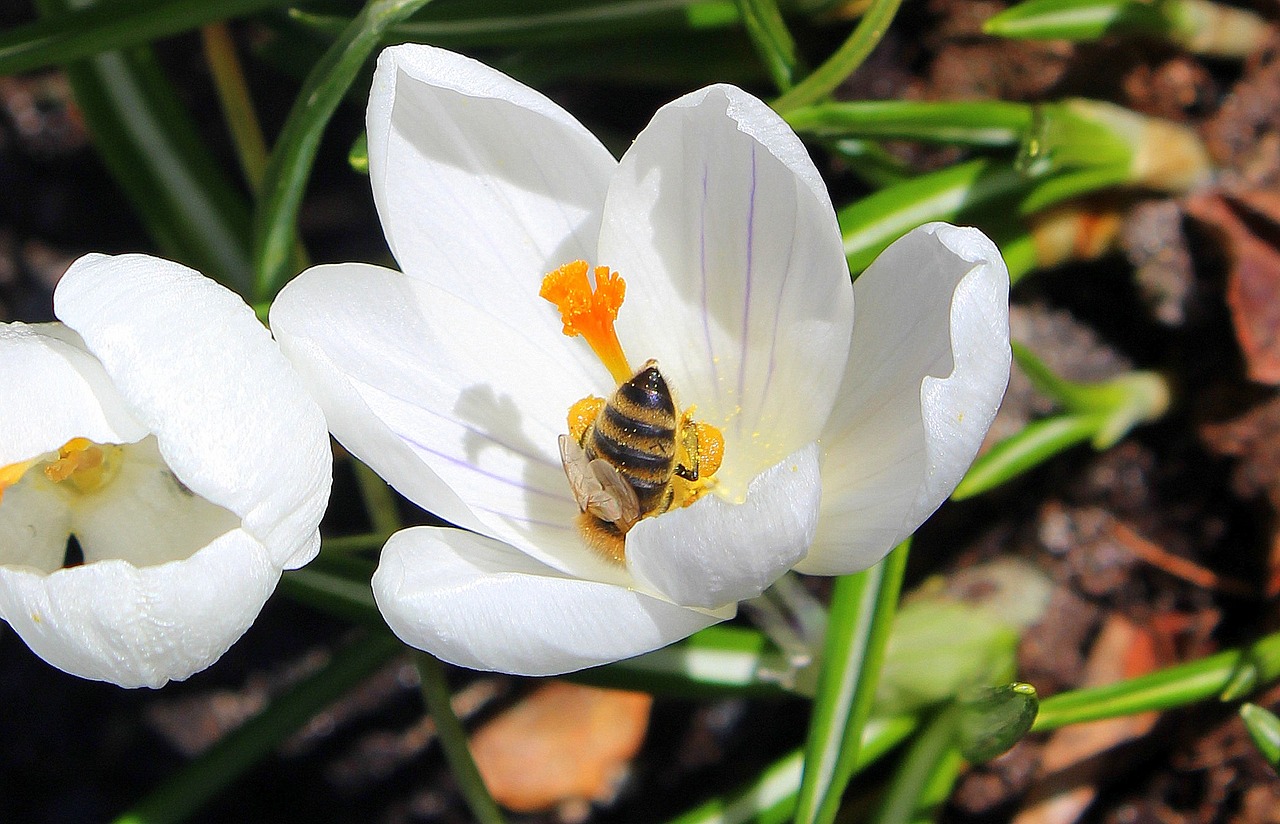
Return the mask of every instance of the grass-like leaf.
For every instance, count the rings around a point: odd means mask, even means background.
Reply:
[[[264,710],[221,739],[208,750],[156,787],[143,801],[117,819],[115,824],[174,824],[184,820],[271,752],[321,710],[354,687],[404,649],[399,642],[387,633],[369,633],[338,651],[324,667],[272,701]]]
[[[799,83],[773,101],[772,105],[778,112],[784,114],[794,109],[826,99],[844,79],[858,69],[880,41],[897,13],[902,0],[872,0],[849,38],[821,65]]]
[[[387,28],[421,8],[429,0],[371,0],[342,33],[308,75],[277,140],[265,173],[256,221],[254,260],[257,282],[257,299],[264,300],[274,296],[290,276],[289,265],[295,244],[297,215],[324,130],[337,107],[369,57],[378,46]]]
[[[797,750],[783,757],[764,769],[752,783],[727,796],[712,799],[670,821],[669,824],[778,824],[792,819],[804,767],[804,751]],[[855,770],[861,770],[878,760],[905,739],[916,729],[917,721],[913,716],[873,717],[864,726]]]
[[[749,36],[768,74],[780,91],[785,92],[793,86],[798,69],[798,63],[795,44],[779,10],[776,0],[737,0],[739,13]]]
[[[1168,709],[1216,697],[1222,700],[1234,700],[1261,686],[1280,678],[1280,633],[1273,633],[1246,647],[1229,650],[1117,683],[1056,694],[1042,701],[1032,731],[1046,731],[1072,724],[1151,711]]]
[[[651,33],[680,30],[709,30],[737,25],[740,19],[734,0],[619,0],[562,8],[531,6],[517,14],[487,13],[475,4],[466,7],[466,16],[417,17],[391,26],[384,35],[387,42],[418,42],[454,48],[497,47],[524,47],[553,44],[576,44],[600,40],[615,40]],[[294,10],[290,15],[301,25],[330,37],[337,37],[349,22],[351,18]]]
[[[1269,27],[1263,18],[1249,10],[1206,0],[1028,0],[991,17],[983,26],[986,33],[1010,38],[1031,39],[1065,39],[1075,41],[1093,41],[1109,36],[1140,36],[1169,41],[1196,53],[1221,57],[1243,58],[1257,50],[1267,40]]]
[[[123,49],[194,29],[207,23],[238,17],[288,5],[290,0],[221,0],[215,3],[208,0],[130,0],[126,2],[97,3],[81,9],[78,4],[62,3],[60,12],[0,34],[0,76],[79,60],[99,53]]]
[[[727,695],[780,696],[789,694],[779,679],[790,668],[786,657],[759,631],[737,626],[715,625],[699,632],[683,641],[628,660],[581,671],[570,676],[573,681],[592,685],[691,697],[706,697]]]
[[[1274,769],[1280,768],[1280,718],[1261,706],[1246,702],[1239,708],[1239,713],[1251,737],[1261,754]]]
[[[830,824],[835,818],[843,791],[854,771],[865,724],[870,714],[904,573],[909,547],[909,540],[893,550],[882,562],[864,572],[838,578],[833,593],[820,675],[805,751],[804,772],[795,814],[796,824]]]
[[[902,139],[981,147],[1016,147],[1032,129],[1035,108],[1028,104],[999,101],[932,102],[888,100],[871,101],[829,102],[792,110],[786,113],[785,119],[797,132],[823,137],[854,137],[866,139]]]
[[[247,204],[213,159],[149,48],[134,48],[124,52],[110,52],[66,66],[76,99],[104,162],[164,254],[197,269],[244,295],[252,283],[248,239],[250,220]],[[61,15],[74,5],[66,0],[37,0],[42,14]],[[117,11],[121,4],[108,4]]]

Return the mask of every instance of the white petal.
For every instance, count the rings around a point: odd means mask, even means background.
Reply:
[[[811,443],[752,480],[745,503],[732,505],[716,496],[706,496],[691,506],[639,522],[626,536],[628,566],[639,581],[681,606],[714,608],[757,596],[804,556],[814,537],[822,491],[819,475],[817,444]]]
[[[147,430],[130,415],[101,365],[85,351],[79,339],[61,324],[0,324],[0,411],[0,468],[56,450],[74,437],[84,437],[99,443],[120,443],[139,440]]]
[[[156,436],[167,464],[190,490],[242,517],[246,529],[270,548],[278,565],[299,566],[315,554],[317,526],[328,499],[332,459],[322,416],[267,331],[238,296],[185,266],[143,255],[88,255],[73,263],[55,291],[55,313],[84,339],[88,349],[98,358],[134,415]]]
[[[66,556],[67,544],[71,529],[71,512],[60,496],[47,494],[47,490],[35,488],[27,481],[5,490],[0,507],[0,565],[15,567],[26,567],[43,572],[51,572],[62,567]]]
[[[512,543],[559,569],[602,580],[622,580],[622,571],[586,549],[574,523],[579,510],[565,477],[557,445],[570,405],[595,388],[581,361],[568,357],[571,342],[560,336],[549,351],[527,335],[426,282],[378,267],[349,264],[311,268],[288,285],[274,303],[271,318],[274,331],[326,412],[334,437],[410,499],[448,521]]]
[[[812,574],[844,574],[871,566],[912,532],[947,498],[971,463],[994,416],[1007,385],[1011,359],[1008,325],[1008,272],[995,246],[979,230],[936,223],[919,227],[890,246],[854,283],[859,311],[838,407],[824,436],[822,515],[814,548],[797,569]]]
[[[225,534],[187,560],[140,568],[121,560],[101,561],[45,574],[0,566],[0,614],[38,655],[60,669],[79,676],[129,687],[143,686],[158,687],[171,680],[181,680],[213,663],[251,625],[281,574],[264,547],[241,529]]]
[[[618,317],[619,336],[633,361],[657,358],[683,405],[697,404],[698,417],[720,427],[726,439],[725,461],[720,473],[721,494],[740,501],[753,477],[818,437],[838,388],[830,377],[844,368],[853,316],[853,296],[834,212],[819,175],[800,140],[764,103],[731,86],[712,86],[663,106],[625,155],[609,191],[600,243],[600,263],[617,269],[628,281],[627,300]]]
[[[678,607],[619,586],[564,577],[514,549],[486,537],[458,530],[421,527],[398,532],[385,546],[372,582],[376,601],[390,628],[406,643],[462,667],[529,675],[553,675],[627,658],[668,644],[733,614],[712,615]]]
[[[117,557],[139,567],[188,558],[219,536],[240,526],[240,519],[232,513],[193,493],[178,482],[161,457],[154,436],[124,447],[118,474],[102,489],[91,495],[69,495],[72,517],[71,530],[78,540],[86,563]]]
[[[537,92],[495,70],[461,55],[424,45],[405,45],[386,49],[379,58],[370,97],[367,120],[371,181],[383,228],[396,259],[405,273],[430,280],[519,327],[555,322],[555,311],[536,297],[542,276],[564,263],[593,256],[606,188],[616,163],[604,146],[568,113]]]

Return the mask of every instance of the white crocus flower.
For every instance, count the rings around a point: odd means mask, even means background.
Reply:
[[[422,45],[384,51],[375,76],[367,117],[373,191],[389,244],[404,273],[356,263],[312,268],[284,289],[272,309],[273,329],[325,412],[334,435],[408,498],[463,529],[420,527],[399,532],[386,544],[372,585],[383,616],[405,642],[467,667],[531,674],[554,674],[650,651],[734,614],[737,602],[757,595],[788,569],[845,574],[873,564],[944,501],[971,461],[1000,401],[1008,377],[1007,272],[993,244],[975,230],[932,224],[899,241],[852,286],[830,198],[804,146],[782,120],[760,101],[732,86],[711,86],[664,106],[618,162],[580,123],[540,94],[471,59]],[[681,412],[720,430],[724,460],[696,503],[640,520],[625,533],[625,554],[601,551],[566,477],[558,445],[570,408],[587,395],[608,398],[634,367],[655,358]],[[578,267],[579,289],[542,281]],[[581,260],[598,267],[593,296]],[[626,280],[622,301],[611,271]]]
[[[318,524],[328,499],[331,460],[323,417],[261,323],[238,296],[184,266],[143,255],[94,255],[79,258],[60,281],[53,299],[59,323],[0,325],[0,616],[44,659],[69,673],[126,686],[160,686],[208,667],[249,627],[285,569],[305,564],[319,550]],[[83,554],[83,563],[63,568],[71,536]]]

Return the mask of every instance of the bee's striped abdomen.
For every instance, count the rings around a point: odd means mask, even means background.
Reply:
[[[673,401],[665,380],[655,365],[650,364],[617,389],[584,437],[582,446],[589,459],[601,458],[616,468],[618,472],[635,490],[642,516],[664,512],[670,507],[673,494],[671,483],[675,460],[677,420]]]

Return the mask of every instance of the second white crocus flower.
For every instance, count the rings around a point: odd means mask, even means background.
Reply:
[[[69,673],[126,686],[160,686],[208,667],[252,624],[284,570],[309,562],[319,548],[318,525],[329,496],[331,455],[324,419],[266,329],[238,296],[184,266],[144,255],[89,255],[76,260],[55,289],[54,308],[60,323],[0,325],[0,615],[40,657]],[[70,539],[77,541],[81,563],[66,565]]]
[[[933,223],[908,235],[851,285],[830,198],[801,141],[769,107],[733,86],[710,86],[663,107],[619,162],[576,120],[542,95],[471,59],[427,46],[401,46],[382,53],[367,120],[373,190],[387,239],[404,273],[356,263],[313,268],[288,285],[272,307],[272,329],[321,404],[335,437],[407,497],[462,529],[420,527],[399,532],[385,547],[372,584],[388,625],[406,642],[466,667],[548,675],[624,658],[662,646],[728,616],[790,568],[831,575],[866,568],[912,531],[946,498],[971,461],[1002,397],[1009,370],[1006,270],[994,246],[978,232]],[[670,481],[676,491],[635,506],[573,448],[596,436],[593,421],[602,421],[624,472]],[[652,358],[674,400],[660,415],[640,393],[609,411],[599,405]],[[673,419],[700,438],[663,445]],[[712,469],[714,475],[685,480],[693,454]]]

